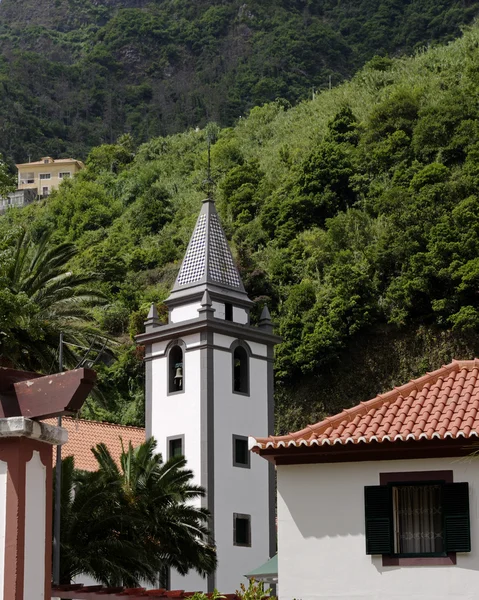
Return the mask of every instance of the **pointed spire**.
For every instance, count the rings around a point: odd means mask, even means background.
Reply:
[[[207,290],[205,290],[201,303],[202,307],[210,307],[212,306],[212,302],[209,294]]]
[[[173,289],[167,302],[180,300],[195,296],[201,296],[207,289],[210,293],[226,296],[232,300],[240,302],[244,305],[251,305],[233,258],[212,197],[208,197],[203,202],[201,210]]]
[[[147,319],[144,323],[146,331],[152,328],[160,325],[160,322],[158,312],[155,304],[153,303],[152,303],[148,314]]]
[[[207,290],[205,290],[201,301],[201,308],[197,309],[201,316],[201,314],[205,314],[207,318],[212,317],[216,309],[212,307],[212,301],[210,296]]]
[[[271,318],[270,312],[267,305],[265,303],[259,320],[258,327],[269,331],[272,332],[274,326],[272,321]]]

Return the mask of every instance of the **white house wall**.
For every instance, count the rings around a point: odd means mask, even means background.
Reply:
[[[342,598],[346,599],[389,600],[470,600],[477,598],[479,586],[479,534],[478,509],[479,487],[479,459],[443,459],[430,459],[282,466],[278,466],[278,528],[280,600],[299,598],[303,600]],[[457,554],[457,565],[437,566],[386,567],[382,565],[382,557],[365,555],[364,486],[379,485],[379,473],[395,472],[431,471],[452,469],[454,482],[469,482],[472,553]]]
[[[216,585],[221,592],[233,593],[245,579],[241,576],[269,559],[268,463],[256,455],[251,455],[250,469],[233,466],[233,434],[244,436],[259,435],[268,430],[267,411],[267,371],[264,360],[250,358],[250,396],[233,393],[232,355],[230,351],[214,350],[214,384],[215,478],[215,499],[214,503],[215,523],[215,539],[220,560],[217,575]],[[234,512],[251,515],[252,547],[233,546],[233,516]],[[215,342],[228,347],[234,342],[235,338],[215,335]]]

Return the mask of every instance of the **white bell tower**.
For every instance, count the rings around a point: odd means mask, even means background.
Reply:
[[[244,580],[244,574],[266,561],[276,552],[274,474],[272,466],[248,450],[248,437],[273,433],[274,408],[273,401],[273,347],[281,339],[274,335],[269,312],[264,308],[258,327],[250,325],[249,314],[251,305],[234,262],[213,201],[207,198],[204,202],[174,287],[166,303],[169,309],[169,324],[160,326],[154,305],[149,313],[145,332],[136,339],[146,346],[146,434],[156,438],[159,450],[165,458],[175,454],[183,454],[195,475],[195,482],[208,491],[202,503],[211,513],[210,529],[217,550],[218,566],[216,573],[205,580],[192,572],[186,576],[171,572],[170,589],[213,591],[215,587],[224,593],[233,593]]]

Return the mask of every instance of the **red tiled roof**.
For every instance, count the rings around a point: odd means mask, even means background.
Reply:
[[[145,441],[145,432],[143,428],[124,426],[109,423],[78,419],[65,416],[62,420],[62,427],[67,429],[69,438],[67,443],[62,446],[62,458],[73,455],[75,459],[75,468],[90,471],[97,470],[98,465],[91,448],[102,442],[106,444],[113,458],[118,462],[122,451],[122,442],[126,450],[130,441],[135,448]],[[57,419],[49,419],[44,421],[55,426]]]
[[[309,425],[303,430],[283,436],[272,436],[265,438],[250,438],[250,449],[256,450],[308,446],[318,446],[340,444],[355,444],[373,442],[479,437],[479,358],[469,361],[454,361],[450,364],[368,401],[328,418],[314,425]]]

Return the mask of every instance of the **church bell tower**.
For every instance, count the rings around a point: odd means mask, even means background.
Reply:
[[[175,284],[166,303],[169,310],[169,324],[160,325],[155,307],[150,310],[143,334],[136,339],[146,347],[146,437],[154,436],[164,458],[179,454],[184,455],[197,483],[206,489],[206,497],[199,501],[211,512],[210,530],[217,550],[218,566],[215,574],[205,579],[193,572],[183,577],[174,571],[170,574],[170,589],[211,592],[215,587],[223,593],[232,593],[245,581],[244,574],[266,561],[276,550],[274,519],[274,473],[270,464],[248,451],[248,437],[273,433],[274,408],[273,399],[273,347],[281,340],[274,333],[268,309],[264,308],[258,327],[250,324],[250,302],[232,257],[213,199],[205,199]]]

